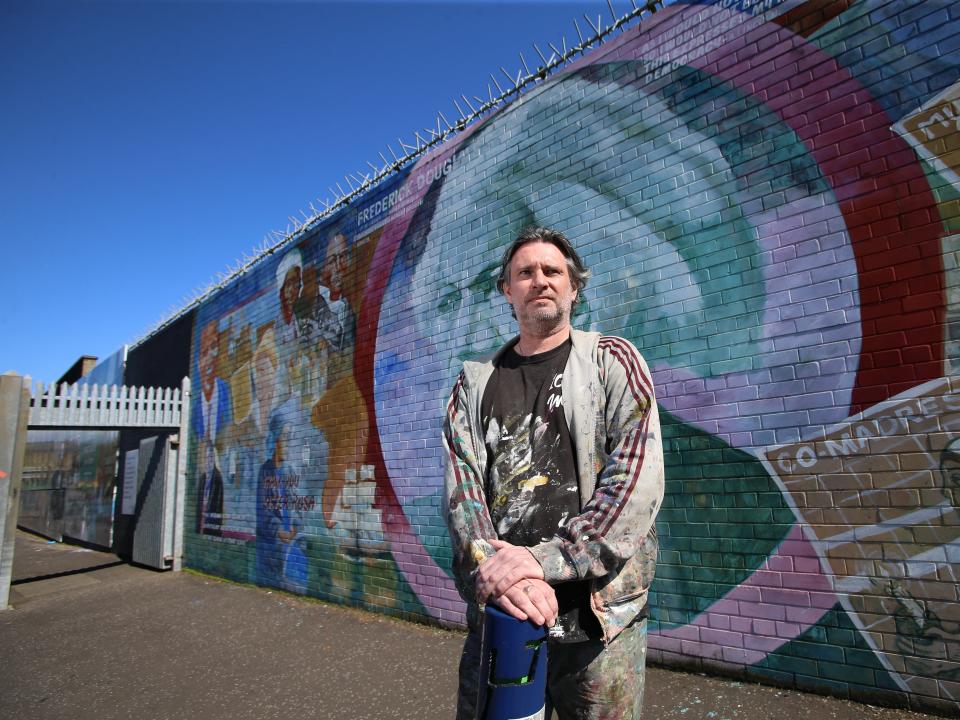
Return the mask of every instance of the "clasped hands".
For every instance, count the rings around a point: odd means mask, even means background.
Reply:
[[[531,620],[534,624],[550,627],[555,624],[558,613],[558,605],[554,590],[544,579],[542,568],[527,548],[513,545],[501,540],[489,540],[490,545],[496,550],[495,554],[480,565],[476,579],[477,601],[482,602],[495,601],[501,609],[519,620]]]

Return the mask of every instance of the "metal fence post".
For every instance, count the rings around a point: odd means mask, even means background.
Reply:
[[[189,429],[191,410],[191,385],[189,377],[183,377],[180,400],[180,423],[178,437],[177,465],[175,487],[175,507],[173,529],[173,554],[172,569],[176,572],[182,570],[184,514],[185,502],[187,453],[189,441]]]

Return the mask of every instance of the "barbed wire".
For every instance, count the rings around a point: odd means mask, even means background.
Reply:
[[[297,242],[311,232],[326,219],[357,198],[367,193],[432,149],[473,124],[494,110],[509,105],[529,87],[544,80],[576,58],[606,41],[610,36],[645,14],[652,14],[663,7],[665,0],[650,0],[641,4],[631,0],[631,9],[618,17],[611,0],[606,1],[613,23],[604,26],[602,13],[595,21],[584,13],[583,18],[593,33],[585,38],[577,18],[572,19],[579,43],[568,48],[566,38],[562,36],[560,47],[548,42],[549,58],[534,42],[533,47],[542,64],[531,71],[523,54],[519,53],[520,67],[515,76],[500,66],[502,73],[510,84],[505,90],[494,74],[490,73],[486,99],[473,95],[474,105],[466,95],[459,95],[469,112],[464,112],[457,99],[452,100],[460,119],[451,124],[440,110],[436,116],[436,127],[414,131],[413,145],[398,138],[400,155],[388,144],[389,159],[380,151],[381,166],[367,162],[371,172],[356,171],[345,176],[346,190],[337,182],[327,189],[333,198],[318,199],[309,203],[310,214],[300,211],[303,220],[291,215],[284,231],[269,230],[251,256],[245,253],[237,263],[218,273],[210,283],[195,291],[180,305],[173,308],[139,338],[130,344],[130,349],[136,348],[171,325],[219,291],[276,253]],[[319,210],[314,203],[322,204]]]

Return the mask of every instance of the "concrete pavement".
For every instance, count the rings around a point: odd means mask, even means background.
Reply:
[[[10,609],[0,612],[0,716],[25,720],[110,720],[114,718],[233,720],[308,720],[438,720],[452,718],[461,634],[187,573],[162,573],[127,565],[113,555],[55,543],[18,531]],[[933,716],[658,668],[648,668],[645,718],[652,720],[928,720]]]

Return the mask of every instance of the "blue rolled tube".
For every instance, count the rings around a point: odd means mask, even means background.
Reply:
[[[547,660],[547,629],[528,621],[517,620],[490,603],[485,606],[481,652],[480,691],[477,720],[543,720],[545,707]]]

